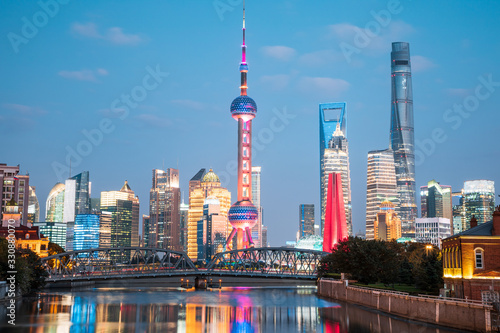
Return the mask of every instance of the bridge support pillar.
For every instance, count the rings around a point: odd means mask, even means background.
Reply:
[[[205,277],[197,276],[195,279],[195,289],[199,289],[206,290],[207,288],[207,279]]]

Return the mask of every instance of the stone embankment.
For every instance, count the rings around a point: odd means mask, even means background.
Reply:
[[[464,301],[455,299],[451,300],[437,297],[431,297],[411,296],[406,293],[395,292],[352,286],[348,286],[348,281],[344,280],[337,280],[321,279],[318,283],[318,295],[324,297],[357,304],[412,320],[420,321],[454,328],[480,332],[491,332],[491,316],[492,306],[482,304],[478,302]]]

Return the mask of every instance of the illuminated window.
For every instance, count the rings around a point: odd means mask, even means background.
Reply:
[[[480,248],[479,248],[475,250],[475,268],[479,269],[483,269],[484,268],[483,261],[483,250]]]

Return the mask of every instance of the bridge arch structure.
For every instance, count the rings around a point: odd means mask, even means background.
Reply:
[[[83,280],[93,280],[132,277],[136,278],[183,275],[212,276],[210,275],[227,276],[297,278],[304,279],[315,279],[320,259],[328,253],[319,251],[288,248],[253,248],[229,251],[216,254],[205,268],[198,268],[188,256],[183,252],[157,248],[133,247],[121,247],[119,248],[99,248],[67,252],[43,258],[42,261],[49,274],[48,282]]]

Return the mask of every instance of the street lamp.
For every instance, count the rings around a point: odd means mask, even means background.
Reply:
[[[430,249],[431,251],[433,248],[433,246],[429,244],[425,246],[426,252],[427,257]]]

